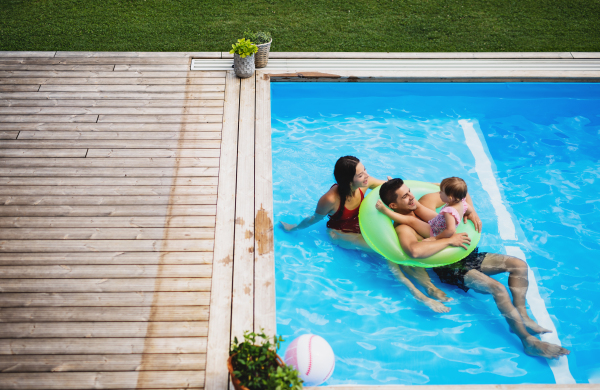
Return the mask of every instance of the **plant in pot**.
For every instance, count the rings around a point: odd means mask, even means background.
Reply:
[[[232,49],[229,54],[234,54],[234,69],[237,76],[241,78],[247,78],[253,76],[255,69],[254,56],[258,49],[251,41],[241,38],[234,44],[232,44]]]
[[[280,346],[280,342],[284,341],[281,337],[273,336],[272,340],[263,333],[246,332],[244,334],[244,341],[239,343],[236,336],[230,348],[230,356],[228,360],[228,367],[235,390],[301,390],[303,381],[299,377],[297,372],[292,366],[286,365],[276,353]]]
[[[256,32],[244,31],[244,38],[252,42],[257,45],[258,49],[255,59],[255,68],[262,68],[267,66],[272,38],[270,32]]]

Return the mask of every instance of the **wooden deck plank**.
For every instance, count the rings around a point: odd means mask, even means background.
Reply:
[[[0,259],[0,265],[5,266],[20,266],[27,265],[31,266],[40,265],[77,265],[112,264],[119,265],[132,264],[141,265],[172,264],[176,265],[195,264],[211,264],[213,259],[213,254],[209,252],[132,252],[109,252],[87,253],[66,253],[62,252],[50,253],[3,253]]]
[[[255,78],[251,77],[241,81],[240,97],[239,128],[236,199],[233,282],[232,312],[237,314],[232,317],[231,338],[242,339],[244,331],[254,329],[253,319],[254,299],[254,240],[255,228],[254,223],[255,217],[254,212],[255,202],[254,197],[247,196],[247,194],[254,194],[255,124]]]
[[[208,349],[205,386],[209,389],[227,389],[229,379],[226,364],[230,344],[231,298],[233,271],[234,245],[234,228],[235,211],[231,205],[235,204],[238,133],[239,103],[240,80],[234,75],[233,70],[227,73],[220,167],[221,174],[219,184],[216,219],[214,256],[213,269],[209,328]]]
[[[261,73],[256,73],[256,108],[255,173],[255,246],[254,250],[255,262],[255,284],[254,295],[255,299],[254,316],[254,330],[259,332],[262,328],[269,335],[275,335],[277,330],[276,325],[275,274],[273,224],[273,200],[271,147],[270,80]]]
[[[0,355],[62,354],[111,354],[142,353],[146,344],[147,353],[195,353],[206,352],[206,337],[201,337],[141,338],[66,338],[10,339],[0,339]]]
[[[93,278],[154,278],[158,276],[172,278],[180,278],[193,277],[210,278],[212,273],[212,266],[209,264],[200,264],[196,265],[166,265],[162,266],[152,265],[72,265],[68,266],[64,265],[40,266],[27,265],[23,266],[3,266],[0,270],[0,279],[18,279],[29,278],[33,279],[40,278],[78,279]]]
[[[25,372],[99,372],[122,371],[163,371],[204,370],[206,363],[206,354],[154,354],[144,355],[140,354],[106,355],[20,355],[12,356],[0,355],[0,372],[6,373]]]
[[[113,67],[115,72],[123,72],[127,71],[136,72],[151,72],[174,71],[179,71],[186,72],[190,70],[190,65],[172,65],[150,64],[130,64],[132,65],[124,64],[117,64]]]
[[[0,196],[0,205],[25,206],[49,206],[100,205],[165,205],[169,204],[180,205],[216,205],[217,199],[216,195],[167,196],[46,196],[42,195],[32,196]]]
[[[80,168],[60,167],[37,167],[25,168],[7,167],[9,168],[0,167],[0,176],[29,176],[42,176],[46,177],[53,176],[103,177],[128,177],[132,176],[141,177],[166,176],[170,177],[178,175],[189,177],[200,176],[218,176],[218,168],[211,168],[201,167],[174,169],[175,168],[139,168],[135,167],[129,168],[106,168],[84,167]]]
[[[48,217],[26,217],[22,216],[10,217],[0,217],[0,227],[5,228],[79,228],[83,227],[90,228],[127,228],[131,227],[140,228],[160,228],[164,227],[165,221],[165,216],[145,217],[98,217],[94,216],[86,217],[59,217],[52,215]],[[182,215],[169,217],[169,226],[173,228],[190,228],[215,227],[215,216],[196,216]]]
[[[181,123],[68,123],[36,122],[12,123],[2,122],[0,125],[0,130],[21,131],[67,131],[90,132],[124,132],[128,131],[141,132],[181,132]],[[186,131],[197,132],[201,131],[214,132],[220,132],[222,128],[222,123],[190,123],[186,125]]]
[[[155,92],[44,92],[10,91],[2,92],[0,89],[0,99],[83,99],[87,100],[96,99],[106,99],[110,100],[119,99],[158,99],[163,100],[170,99],[179,100],[183,99],[190,100],[209,100],[213,99],[222,100],[224,96],[224,92],[211,92],[207,91],[195,92],[188,91],[188,93],[182,92],[165,93]]]
[[[100,293],[2,293],[3,298],[0,302],[0,308],[32,308],[36,307],[47,308],[83,307],[87,308],[96,307],[141,307],[204,306],[208,307],[210,299],[210,293],[206,292],[158,292]],[[65,309],[59,309],[58,313]],[[122,321],[118,319],[113,321]]]
[[[0,64],[0,70],[3,71],[58,71],[62,72],[69,71],[75,71],[73,72],[81,71],[104,72],[112,72],[115,66],[116,65],[46,65],[21,65],[23,64],[14,65]]]
[[[4,240],[0,241],[0,253],[5,252],[90,252],[115,251],[142,251],[153,252],[162,249],[166,251],[190,251],[195,252],[208,251],[212,251],[214,244],[213,240],[204,240],[61,240],[57,242],[57,240]]]
[[[93,158],[89,157],[84,159],[78,158],[38,158],[25,160],[0,158],[0,167],[70,167],[75,166],[91,168],[96,167],[108,168],[109,167],[129,167],[160,168],[178,166],[186,168],[199,167],[219,167],[219,158],[109,158]]]
[[[127,65],[183,65],[187,68],[180,70],[189,70],[190,66],[190,59],[183,57],[179,58],[175,57],[167,57],[163,58],[157,57],[138,58],[128,57],[108,57],[86,58],[77,57],[49,58],[31,58],[23,55],[23,57],[7,58],[0,58],[0,64],[17,65],[76,65],[85,64],[89,65],[94,64],[110,64],[114,65],[118,64]]]
[[[42,157],[56,157],[63,158],[61,157],[74,158],[81,158],[86,157],[87,149],[0,149],[0,158],[19,158]]]
[[[203,387],[204,371],[143,371],[142,373],[134,372],[64,372],[42,373],[7,373],[0,376],[0,388],[5,389],[38,390],[70,390],[93,389],[165,389],[169,388],[176,389],[198,389]],[[158,350],[162,345],[153,346]],[[143,380],[138,380],[138,376],[142,376]],[[175,346],[169,346],[170,351]]]
[[[88,85],[82,85],[64,84],[62,85],[0,85],[0,88],[6,87],[8,91],[13,91],[18,87],[35,87],[35,89],[25,90],[22,92],[27,92],[33,90],[41,92],[125,92],[166,93],[199,92],[224,92],[224,85],[193,85],[189,86],[184,84],[182,85],[136,85],[130,84],[112,85],[108,84]],[[16,91],[22,91],[17,89]]]
[[[37,92],[41,86],[42,85],[0,85],[0,92]]]
[[[83,58],[98,57],[106,57],[119,58],[123,57],[130,58],[162,58],[166,57],[173,58],[191,58],[220,59],[221,57],[220,52],[124,52],[116,51],[118,52],[102,51],[57,51],[55,55],[56,58],[67,57]],[[41,52],[33,52],[37,54]]]
[[[189,115],[222,115],[223,111],[222,107],[189,107],[185,108],[179,107],[166,108],[158,107],[122,107],[118,106],[108,107],[69,107],[62,106],[60,107],[0,107],[0,115],[154,115],[175,115],[179,116],[183,113]]]
[[[126,140],[32,140],[7,140],[0,143],[0,149],[9,149],[13,148],[20,149],[47,149],[51,148],[64,149],[89,148],[110,149],[171,149],[175,148],[190,149],[220,149],[220,140],[195,140],[184,143],[179,143],[178,140],[138,140],[134,141]]]
[[[36,139],[43,140],[47,139],[52,140],[56,139],[69,140],[73,139],[80,140],[114,139],[129,140],[148,140],[163,139],[168,140],[173,139],[177,139],[181,136],[181,132],[90,132],[58,131],[23,131],[19,132],[11,132],[14,140],[18,133],[18,139]],[[221,140],[221,132],[206,132],[202,131],[198,132],[189,131],[185,133],[186,140]]]
[[[217,186],[212,185],[196,186],[179,186],[172,188],[168,186],[69,186],[0,186],[0,195],[23,196],[27,196],[43,194],[47,196],[166,196],[170,195],[177,196],[202,195],[217,195]]]
[[[91,149],[88,153],[87,157],[92,158],[96,157],[101,158],[138,158],[143,157],[166,158],[171,158],[175,157],[184,158],[220,157],[220,149],[137,149]],[[3,152],[0,149],[0,154]],[[178,181],[178,185],[181,185]]]
[[[6,99],[0,101],[0,107],[84,107],[88,108],[93,107],[150,107],[154,108],[175,107],[180,109],[185,105],[187,100],[171,99],[106,99],[102,100],[98,99]],[[223,101],[219,100],[194,100],[192,101],[187,101],[187,103],[194,107],[223,107]]]
[[[0,177],[0,185],[20,186],[27,185],[54,186],[72,185],[111,186],[117,185],[118,186],[158,186],[171,185],[174,180],[170,177],[121,177],[105,178],[83,177],[57,177],[47,178],[39,177],[35,178],[23,177]],[[177,186],[188,186],[217,185],[218,181],[218,177],[176,177]]]
[[[107,122],[134,123],[182,123],[180,122],[189,123],[200,123],[213,122],[222,123],[222,115],[99,115],[98,123]]]
[[[97,122],[98,118],[98,115],[0,115],[0,122],[38,122],[42,121],[53,122]]]
[[[106,239],[113,240],[115,239],[128,240],[134,239],[139,240],[154,240],[163,239],[166,231],[162,228],[96,228],[80,227],[78,228],[56,228],[52,229],[44,228],[0,228],[0,240],[12,240],[17,239],[24,240],[28,239],[47,240],[65,240]],[[190,239],[194,240],[199,239],[214,239],[214,228],[174,228],[169,227],[168,240],[186,239]],[[0,269],[0,278],[4,272],[8,272],[4,269]]]
[[[208,306],[165,306],[157,310],[152,305],[143,307],[134,306],[130,307],[64,307],[59,310],[54,307],[1,308],[0,322],[111,322],[148,321],[152,317],[152,321],[208,321],[209,311]],[[109,294],[101,294],[104,296]],[[160,297],[160,294],[155,294]]]
[[[208,322],[152,322],[152,334],[147,333],[148,322],[112,322],[94,323],[84,322],[62,323],[0,323],[0,338],[8,339],[29,338],[135,338],[143,337],[152,338],[181,337],[206,337],[208,333]]]
[[[188,78],[177,77],[167,78],[168,74],[163,74],[163,77],[151,77],[147,78],[133,77],[89,77],[85,78],[69,77],[46,77],[42,78],[14,77],[0,77],[0,85],[90,85],[162,85],[224,85],[224,78],[208,78],[194,77]]]
[[[55,56],[57,52],[55,51],[0,51],[0,58],[23,57],[46,58],[51,58]]]
[[[25,293],[66,293],[71,292],[75,293],[94,292],[98,293],[109,292],[129,292],[170,291],[177,292],[210,291],[210,278],[162,278],[160,284],[157,284],[153,278],[149,278],[129,279],[122,278],[118,279],[22,279],[16,280],[0,279],[0,290],[4,292]]]
[[[0,139],[16,139],[19,134],[19,131],[0,131]]]
[[[193,79],[218,78],[222,79],[221,83],[223,83],[226,75],[226,71],[204,71],[200,72],[178,71],[174,71],[167,69],[160,71],[143,72],[129,71],[113,71],[113,66],[95,66],[89,70],[73,68],[77,66],[72,66],[68,69],[55,68],[62,65],[45,65],[48,69],[28,69],[30,68],[23,69],[18,66],[12,65],[2,65],[0,68],[0,78],[143,78],[171,78]],[[79,67],[83,67],[87,65],[79,65]],[[13,68],[5,69],[7,66]],[[28,67],[23,65],[20,67]]]
[[[157,207],[153,205],[141,205],[137,206],[123,205],[109,205],[107,206],[3,206],[0,210],[0,216],[5,217],[80,217],[88,216],[96,218],[103,217],[140,217],[157,216],[162,217],[166,216],[166,207]],[[214,216],[216,211],[216,207],[211,205],[174,205],[169,207],[170,211],[170,216]]]

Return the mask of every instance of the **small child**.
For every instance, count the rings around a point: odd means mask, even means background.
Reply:
[[[446,203],[438,213],[423,206],[416,200],[417,206],[415,213],[419,218],[412,216],[399,214],[388,208],[381,201],[377,201],[376,208],[397,223],[409,225],[424,238],[438,239],[451,237],[456,232],[456,228],[460,223],[464,216],[470,214],[471,212],[465,199],[467,195],[467,186],[463,179],[456,177],[451,177],[443,180],[440,185],[440,198]]]

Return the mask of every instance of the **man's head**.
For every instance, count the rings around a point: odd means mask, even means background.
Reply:
[[[401,214],[408,214],[417,209],[415,199],[410,190],[404,183],[402,179],[396,178],[383,183],[380,189],[380,196],[382,201],[393,210]]]

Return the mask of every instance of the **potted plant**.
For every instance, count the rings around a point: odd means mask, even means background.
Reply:
[[[272,38],[270,32],[257,32],[255,33],[247,31],[244,34],[244,38],[252,42],[257,45],[258,49],[255,60],[255,68],[262,68],[267,66]]]
[[[263,332],[258,334],[246,331],[244,335],[244,341],[239,343],[236,336],[230,348],[230,356],[227,363],[232,382],[236,390],[302,390],[302,381],[299,377],[297,371],[291,366],[286,365],[276,353],[280,346],[280,342],[285,341],[280,337],[274,336],[272,344],[270,340]]]
[[[240,38],[235,44],[232,44],[232,49],[229,54],[234,54],[234,69],[237,76],[241,78],[247,78],[252,76],[255,70],[254,55],[258,50],[257,46],[250,41],[244,38]]]

